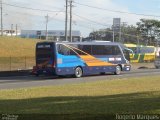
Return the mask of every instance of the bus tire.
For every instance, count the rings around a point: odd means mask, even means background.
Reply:
[[[116,66],[116,71],[114,73],[115,75],[119,75],[121,72],[121,68],[118,64],[118,66]]]
[[[81,67],[76,67],[75,70],[74,77],[78,78],[82,77],[83,73],[83,71]]]

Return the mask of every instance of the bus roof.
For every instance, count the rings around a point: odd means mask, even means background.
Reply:
[[[145,46],[148,47],[154,47],[155,49],[155,46]]]
[[[142,45],[130,44],[123,44],[127,47],[155,47],[153,46],[146,46]]]
[[[127,47],[137,47],[137,45],[135,44],[123,44]]]
[[[106,42],[108,41],[104,42],[55,42],[49,41],[45,41],[43,42],[38,42],[38,44],[41,43],[39,44],[44,43],[50,43],[63,44],[74,44],[87,45],[120,45],[121,47],[121,43],[111,42]]]

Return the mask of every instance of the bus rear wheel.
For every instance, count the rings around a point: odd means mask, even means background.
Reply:
[[[82,68],[80,67],[76,67],[74,77],[78,78],[82,77],[83,73]]]
[[[118,64],[118,66],[116,66],[116,71],[114,73],[115,75],[119,75],[121,72],[121,68]]]

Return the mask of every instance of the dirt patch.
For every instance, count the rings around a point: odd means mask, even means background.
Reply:
[[[132,67],[132,70],[141,69],[151,69],[155,68],[154,65],[154,63],[131,63]]]

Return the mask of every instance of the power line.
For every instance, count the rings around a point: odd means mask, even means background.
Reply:
[[[53,16],[49,18],[53,19],[55,19],[56,16],[58,16],[58,14],[62,13],[60,12],[65,13],[63,9],[61,9],[63,10],[58,12]],[[50,20],[50,19],[49,19],[49,20]]]
[[[15,15],[16,14],[18,14],[23,15],[36,16],[45,18],[44,17],[44,15],[40,16],[41,15],[36,15],[30,14],[23,12],[25,13],[20,12],[12,11],[7,10],[7,12],[12,12],[16,13],[15,14],[11,14],[8,15],[11,16],[15,17]],[[57,13],[55,14],[57,15],[50,17],[49,21],[52,21],[61,22],[61,23],[65,21],[63,20],[54,18],[56,17],[54,16],[56,16],[61,12]],[[19,19],[19,17],[17,17],[15,18]],[[8,24],[4,25],[7,26],[7,25]],[[37,24],[38,26],[40,25],[38,24]],[[9,25],[8,27],[10,27]],[[46,21],[45,22],[46,24]]]
[[[39,17],[43,17],[45,16],[33,14],[25,12],[21,13],[23,12],[12,11],[8,10],[4,10],[7,12],[12,12],[16,14],[24,15],[35,16]],[[9,14],[9,16],[14,16],[16,15]]]
[[[98,24],[102,26],[107,26],[107,24],[104,24],[94,21],[91,20],[82,16],[81,16],[74,14],[72,14],[84,20],[86,20],[93,23]],[[42,15],[37,15],[25,12],[21,13],[23,12],[12,11],[6,10],[8,12],[13,12],[17,14],[28,15],[32,16],[45,17]],[[63,10],[58,12],[57,12],[55,16],[53,17],[50,17],[49,21],[50,20],[54,19],[58,21],[64,21],[62,20],[57,19],[54,17],[56,16],[60,13],[63,12],[64,14]]]
[[[130,34],[124,34],[122,35],[133,37],[137,38],[141,38],[142,37]],[[93,28],[80,24],[78,25],[81,27],[86,28],[92,30],[93,30]],[[113,33],[113,31],[111,30],[105,30],[106,32]],[[116,32],[119,33],[121,32]]]
[[[93,23],[98,24],[102,26],[107,26],[108,28],[108,25],[107,24],[103,24],[89,19],[85,17],[77,15],[78,14],[73,14],[76,16],[80,18],[88,21]]]
[[[84,25],[80,23],[80,25],[76,20],[76,24],[74,25],[78,25],[80,27],[86,28],[92,30],[95,28],[93,27],[91,27]],[[74,21],[75,21],[75,20],[74,19]],[[88,21],[89,21],[89,20],[88,19]]]
[[[88,7],[101,10],[112,12],[119,13],[127,14],[131,14],[140,16],[151,17],[160,17],[160,16],[152,15],[142,14],[138,13],[134,13],[121,11],[112,10],[98,7],[94,6],[89,6],[91,5],[82,4],[77,2],[73,2],[79,5]]]
[[[79,25],[77,26],[85,28],[91,30],[92,30],[94,29],[88,26],[83,25],[78,23],[78,24],[75,25]]]
[[[61,12],[59,11],[55,11],[43,9],[39,9],[35,8],[27,7],[15,5],[6,3],[1,3],[8,6],[10,6],[20,8],[25,9],[38,11],[49,12]]]
[[[15,11],[5,10],[5,12],[12,12],[16,14],[24,15],[35,16],[40,17],[44,17],[44,15],[32,14],[33,13],[22,12],[24,13]],[[56,16],[60,13],[62,12],[65,13],[62,11],[60,11],[54,14],[56,15],[52,17],[50,17],[51,19]],[[9,14],[9,16],[15,16],[13,14]],[[50,20],[50,19],[49,18],[49,20]]]
[[[49,18],[48,13],[46,17],[45,15],[46,23],[46,40],[48,40],[48,20]]]
[[[51,10],[44,10],[44,9],[35,9],[36,8],[22,7],[22,6],[12,5],[13,4],[1,3],[9,6],[18,7],[18,8],[29,9],[29,10],[45,11],[45,12],[64,12],[64,11],[51,11]],[[102,23],[97,22],[84,17],[74,14],[76,16],[82,19],[85,19],[86,20],[96,24],[98,24],[103,26],[109,26],[107,24],[102,24]],[[134,35],[130,35],[130,34],[124,34],[124,35],[132,36],[132,37],[138,37]],[[92,7],[87,5],[84,6]],[[108,31],[108,32],[113,32],[113,31]],[[103,8],[99,8],[104,10]],[[57,21],[61,21],[57,19]],[[23,13],[20,13],[20,14],[23,14]],[[74,3],[76,3],[75,1]],[[97,9],[99,9],[98,7]],[[17,14],[18,12],[16,12]],[[34,16],[36,16],[35,14]],[[83,5],[81,4],[81,5]],[[54,18],[56,20],[55,18]],[[85,27],[85,28],[87,28]],[[79,3],[78,3],[79,4]],[[93,7],[93,6],[92,6]],[[105,9],[106,10],[106,9]],[[114,11],[115,12],[115,11]]]
[[[123,34],[123,35],[132,37],[141,38],[140,36],[129,34]],[[93,28],[80,24],[79,25],[79,26],[85,28],[93,30]],[[111,30],[105,30],[106,32],[113,33],[113,31]],[[116,32],[119,33],[121,32]]]
[[[141,38],[140,36],[128,34],[123,34],[123,35],[132,37]],[[105,30],[108,32],[113,33],[113,31],[109,30]],[[121,32],[116,32],[119,33]]]
[[[70,42],[72,42],[72,10],[73,4],[73,0],[71,0],[69,1],[70,7]]]

